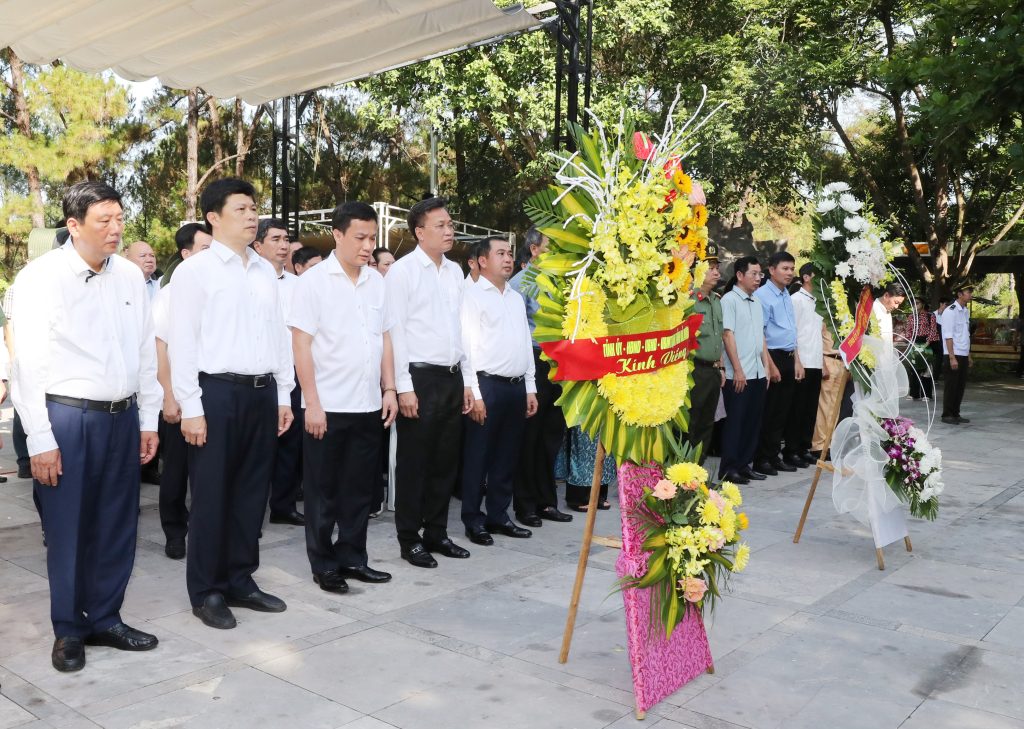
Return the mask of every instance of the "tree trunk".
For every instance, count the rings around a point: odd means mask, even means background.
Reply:
[[[456,173],[456,191],[459,209],[465,217],[468,209],[466,191],[468,178],[463,130],[457,126],[453,130]],[[454,114],[456,120],[461,117],[461,109],[456,108]]]
[[[12,79],[13,92],[16,114],[16,123],[20,133],[28,139],[32,139],[31,119],[24,91],[23,61],[10,49],[9,54]],[[23,170],[27,178],[30,197],[35,210],[29,215],[34,228],[45,228],[44,209],[41,192],[40,174],[36,165],[26,165]]]
[[[198,184],[198,96],[197,89],[193,88],[188,90],[187,137],[186,164],[186,206],[185,213],[187,221],[195,221],[197,212]]]
[[[730,226],[733,230],[742,227],[746,209],[749,203],[753,190],[752,185],[748,184],[745,188],[738,205],[738,207],[731,219]]]
[[[244,170],[245,146],[245,139],[244,124],[242,100],[236,96],[234,108],[236,140],[236,151],[237,155],[235,165],[235,176],[241,178]]]
[[[223,172],[221,164],[224,159],[223,141],[221,132],[220,113],[219,105],[216,98],[210,96],[207,100],[207,104],[209,108],[211,121],[211,134],[214,151],[214,162],[213,167],[215,170],[214,175],[218,178],[222,177]]]

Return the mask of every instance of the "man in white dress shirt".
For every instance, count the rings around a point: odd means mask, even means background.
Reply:
[[[188,477],[188,447],[181,430],[181,409],[173,394],[168,353],[169,332],[171,317],[170,300],[172,280],[167,276],[152,302],[158,366],[157,376],[163,391],[163,404],[159,425],[160,444],[163,463],[159,492],[159,516],[166,540],[165,553],[169,559],[181,559],[185,557],[189,514],[186,504]],[[183,260],[210,247],[213,239],[202,224],[189,223],[180,227],[175,234],[176,246]]]
[[[960,410],[967,382],[969,368],[973,366],[973,360],[970,356],[970,316],[968,307],[973,297],[973,289],[969,286],[957,291],[955,301],[942,312],[940,323],[944,359],[944,384],[942,422],[953,425],[970,422],[969,419],[961,417]]]
[[[827,379],[827,373],[823,368],[824,361],[822,331],[823,318],[815,311],[815,298],[812,290],[814,275],[813,264],[807,263],[800,268],[801,287],[792,297],[792,301],[797,332],[797,347],[804,370],[804,378],[796,384],[785,436],[787,451],[792,452],[811,466],[818,462],[810,453],[812,445],[822,381]]]
[[[470,553],[450,540],[447,533],[448,508],[458,468],[461,415],[470,413],[475,398],[469,386],[468,363],[462,345],[460,315],[463,291],[463,277],[460,267],[444,256],[454,242],[454,227],[444,198],[436,197],[415,204],[408,213],[408,229],[417,237],[418,247],[392,265],[386,278],[387,304],[395,322],[391,330],[400,412],[397,422],[396,490],[395,519],[402,557],[415,566],[431,568],[438,566],[430,552],[437,552],[452,558],[468,558]]]
[[[210,248],[183,261],[173,273],[169,354],[173,394],[182,411],[181,429],[189,448],[189,473],[193,496],[189,521],[186,583],[194,614],[210,627],[230,630],[237,624],[229,607],[243,607],[265,612],[282,612],[287,608],[283,601],[258,589],[252,575],[259,567],[259,533],[266,508],[276,440],[292,423],[291,397],[294,381],[274,268],[249,248],[258,227],[253,185],[236,178],[224,178],[208,185],[200,199],[205,220],[215,238]]]
[[[14,401],[24,423],[41,519],[48,540],[47,565],[55,642],[50,662],[59,671],[76,671],[85,666],[84,645],[103,645],[125,650],[147,650],[157,647],[157,638],[124,625],[119,613],[134,562],[140,495],[140,466],[153,458],[158,447],[157,420],[160,399],[150,301],[139,268],[115,254],[124,225],[119,193],[101,182],[85,182],[70,187],[62,200],[71,240],[27,265],[17,277],[18,292],[17,345],[12,375]]]
[[[157,266],[156,254],[151,246],[143,241],[135,241],[128,246],[124,256],[139,267],[143,273],[147,291],[151,301],[160,287],[160,279],[154,276]]]
[[[492,532],[518,538],[529,538],[533,533],[511,522],[508,511],[512,501],[515,475],[526,418],[535,415],[538,407],[532,340],[522,296],[508,282],[513,272],[513,257],[509,243],[502,238],[484,238],[475,248],[480,278],[465,292],[461,316],[463,347],[472,366],[467,378],[475,398],[466,428],[462,482],[462,519],[471,542],[486,546],[493,545]],[[486,482],[486,514],[481,510]]]
[[[297,382],[291,393],[291,407],[295,419],[293,425],[278,438],[270,490],[270,523],[301,526],[305,523],[304,516],[296,508],[302,481],[302,435],[303,429],[300,386]],[[285,263],[291,255],[288,233],[285,223],[275,218],[261,220],[258,226],[256,239],[252,245],[254,250],[274,267],[278,281],[283,320],[287,321],[293,294],[298,276],[285,270]],[[286,326],[286,340],[290,342],[291,333]]]
[[[398,413],[392,346],[389,331],[394,325],[386,304],[384,278],[367,264],[377,241],[377,215],[371,206],[358,202],[347,202],[336,208],[331,219],[336,247],[324,262],[308,271],[298,282],[288,321],[291,327],[297,374],[303,386],[303,402],[306,412],[303,452],[307,551],[315,581],[326,592],[347,593],[346,577],[370,583],[387,582],[392,575],[369,568],[366,541],[370,512],[380,505],[373,503],[380,472],[381,431],[388,428]],[[335,524],[338,528],[338,540],[332,541]]]

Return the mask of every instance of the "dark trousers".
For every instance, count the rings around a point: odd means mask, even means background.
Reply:
[[[955,371],[950,367],[948,355],[944,363],[944,373],[943,406],[942,417],[959,417],[962,400],[965,392],[969,370],[968,356],[956,356],[958,367]]]
[[[703,464],[709,454],[719,396],[721,389],[721,370],[703,365],[701,360],[695,360],[695,367],[693,371],[694,385],[690,392],[691,405],[689,415],[689,442],[692,447],[701,446],[700,464]]]
[[[19,469],[30,466],[30,458],[27,445],[27,437],[21,419],[16,409],[13,417],[12,439]]]
[[[941,341],[936,341],[932,342],[927,345],[931,348],[933,355],[933,368],[934,378],[937,379],[941,377],[943,369],[943,364],[945,357],[943,353]]]
[[[805,368],[803,380],[795,384],[791,410],[785,434],[785,454],[802,454],[811,451],[822,381],[822,368]]]
[[[448,508],[458,468],[464,387],[462,374],[410,368],[414,390],[418,399],[418,418],[406,418],[400,414],[397,419],[398,445],[396,460],[396,484],[395,519],[398,541],[405,550],[422,541],[436,543],[447,538]]]
[[[40,515],[48,543],[47,561],[53,629],[56,637],[84,636],[106,630],[122,621],[119,612],[134,564],[140,496],[139,417],[136,405],[121,413],[114,414],[47,402],[50,423],[60,451],[63,472],[56,487],[33,482],[41,507]]]
[[[934,383],[932,377],[926,376],[928,372],[916,372],[911,368],[908,369],[909,395],[916,400],[922,397],[932,398],[934,394]]]
[[[182,433],[180,422],[172,424],[165,421],[161,415],[159,423],[159,436],[164,458],[159,490],[159,513],[161,524],[167,540],[185,538],[187,534],[189,513],[186,503],[188,483],[188,458],[189,446]]]
[[[302,454],[304,426],[304,413],[301,407],[301,389],[297,384],[291,393],[291,406],[295,419],[291,427],[277,438],[270,493],[270,508],[272,512],[290,513],[296,510],[296,503],[300,495],[303,472],[302,468],[303,462]]]
[[[466,431],[463,474],[462,521],[468,527],[481,527],[487,524],[504,524],[510,521],[508,510],[512,502],[514,481],[526,419],[526,382],[511,384],[480,375],[479,386],[486,409],[486,417],[482,426],[465,415]],[[486,481],[486,515],[481,509]]]
[[[261,388],[225,381],[200,373],[199,378],[207,429],[206,444],[200,447],[189,446],[188,466],[192,490],[192,507],[189,519],[186,582],[192,606],[199,606],[212,594],[239,597],[247,596],[257,589],[252,575],[259,567],[258,537],[265,513],[277,437],[278,412],[276,382]]]
[[[327,428],[322,440],[303,432],[305,526],[307,553],[312,570],[316,574],[345,567],[366,566],[368,559],[366,547],[368,522],[374,500],[379,478],[382,419],[379,411],[365,413],[326,413]],[[333,542],[334,526],[338,525],[338,540]]]
[[[781,376],[781,381],[772,383],[767,389],[756,456],[758,460],[765,459],[773,462],[778,459],[782,445],[782,440],[787,431],[796,384],[795,375],[795,359],[793,353],[780,350],[769,350],[770,355]]]
[[[734,471],[742,469],[751,465],[757,445],[763,409],[766,397],[767,378],[747,380],[746,387],[740,392],[735,392],[732,380],[727,380],[723,390],[724,402],[727,414],[722,437],[722,454],[720,466],[720,476],[724,476],[730,470]]]
[[[550,364],[540,358],[538,350],[534,350],[538,407],[537,413],[525,421],[519,464],[513,488],[513,505],[516,514],[529,515],[548,507],[557,507],[557,487],[555,481],[555,470],[557,458],[566,430],[566,426],[561,407],[554,404],[561,395],[561,388],[549,379]]]

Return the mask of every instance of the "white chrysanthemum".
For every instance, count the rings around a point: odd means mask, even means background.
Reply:
[[[841,234],[836,228],[832,227],[827,227],[820,232],[819,237],[822,241],[830,241],[836,238],[841,236]]]
[[[867,222],[862,216],[849,216],[844,221],[844,227],[851,232],[858,232],[865,229],[867,226]]]
[[[836,265],[835,270],[836,275],[843,279],[848,278],[851,274],[852,270],[850,264],[846,262],[844,262]]]
[[[909,436],[915,440],[915,447],[923,452],[925,449],[930,447],[926,439],[926,435],[924,431],[916,427],[911,427],[908,432]]]
[[[935,495],[934,490],[930,487],[926,487],[922,489],[919,495],[919,499],[923,502],[930,500]]]
[[[861,238],[851,238],[846,241],[846,251],[851,254],[851,256],[859,253],[865,250],[866,242]]]
[[[850,187],[847,183],[843,182],[835,182],[829,184],[824,187],[824,191],[827,193],[841,193],[849,191]]]
[[[866,265],[858,263],[853,266],[853,276],[860,284],[867,284],[871,282],[871,269]]]
[[[827,213],[835,209],[838,203],[834,199],[826,198],[820,199],[816,208],[816,211],[821,214]]]
[[[921,451],[925,454],[920,458],[920,469],[922,473],[928,473],[941,468],[941,451],[937,448],[930,448],[927,452]],[[921,450],[919,446],[917,450]]]

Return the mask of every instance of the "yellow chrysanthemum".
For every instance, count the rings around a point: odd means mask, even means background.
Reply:
[[[702,504],[701,510],[700,523],[707,525],[718,525],[722,517],[722,515],[713,501],[709,499]]]
[[[694,366],[689,359],[652,372],[628,375],[607,374],[598,381],[598,393],[604,397],[623,423],[636,426],[653,427],[661,425],[671,419],[684,404],[689,387],[689,376]]]
[[[593,339],[608,335],[608,326],[604,319],[604,311],[607,299],[602,287],[588,278],[584,278],[580,290],[583,294],[580,298],[575,300],[569,299],[566,305],[562,328],[563,337],[569,339],[574,336],[578,339]],[[579,311],[578,327],[577,325],[577,315]]]
[[[750,548],[744,543],[740,543],[737,548],[732,571],[735,572],[740,572],[746,567],[749,561],[750,553]]]
[[[734,542],[737,536],[737,517],[731,506],[726,506],[726,510],[720,514],[719,525],[724,533],[727,542]]]
[[[720,490],[722,494],[734,507],[742,505],[742,497],[739,488],[734,483],[726,481],[722,483]]]
[[[693,277],[693,288],[697,289],[701,288],[705,280],[708,271],[711,265],[706,261],[701,260],[695,267]]]
[[[745,513],[739,513],[737,516],[739,528],[741,530],[746,530],[749,526],[749,520]]]
[[[665,476],[677,486],[684,487],[691,484],[695,481],[699,484],[705,483],[708,477],[707,471],[697,464],[688,462],[674,464],[665,471]]]

